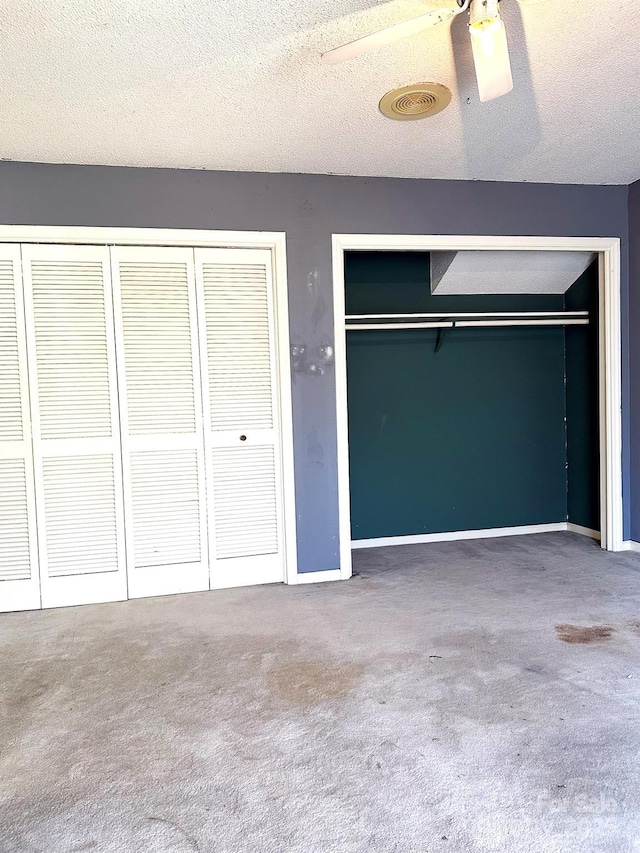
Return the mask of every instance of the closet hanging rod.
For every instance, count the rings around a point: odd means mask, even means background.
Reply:
[[[550,311],[528,312],[462,312],[418,313],[362,314],[356,314],[346,315],[345,320],[381,320],[404,319],[425,319],[476,318],[487,317],[508,318],[519,317],[524,318],[565,316],[570,317],[588,317],[588,310],[578,311]]]
[[[503,326],[542,326],[555,325],[559,326],[566,325],[589,325],[589,318],[569,318],[563,319],[557,318],[549,318],[547,319],[539,319],[521,320],[517,319],[509,320],[489,320],[457,321],[453,324],[456,328],[461,327]]]
[[[432,322],[396,323],[355,324],[346,324],[345,330],[371,330],[376,329],[380,330],[407,329],[446,328],[452,328],[455,324],[451,321]]]
[[[551,318],[529,319],[469,320],[430,322],[396,323],[375,323],[367,324],[361,323],[351,324],[347,323],[344,328],[348,331],[365,330],[382,330],[439,328],[486,327],[545,326],[589,325],[589,318],[575,317],[561,319]]]

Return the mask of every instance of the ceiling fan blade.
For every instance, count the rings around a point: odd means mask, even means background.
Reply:
[[[322,63],[335,64],[353,58],[382,46],[417,33],[453,18],[462,11],[449,8],[441,8],[397,24],[324,53],[321,56]]]

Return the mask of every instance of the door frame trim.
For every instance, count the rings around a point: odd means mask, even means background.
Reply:
[[[0,225],[0,243],[94,244],[110,246],[158,246],[200,248],[262,248],[271,250],[275,309],[276,357],[280,413],[281,468],[283,503],[282,509],[285,569],[284,582],[290,584],[298,583],[293,437],[293,418],[290,361],[287,265],[285,232],[249,231],[222,231],[218,230],[65,226],[48,226]]]
[[[576,251],[597,253],[599,257],[599,302],[600,470],[602,548],[611,551],[623,551],[622,447],[621,320],[620,238],[614,237],[569,237],[349,234],[332,234],[332,251],[336,389],[338,491],[340,553],[340,578],[345,579],[352,575],[352,546],[351,535],[345,305],[344,254],[348,251],[461,251],[469,250],[543,251]]]

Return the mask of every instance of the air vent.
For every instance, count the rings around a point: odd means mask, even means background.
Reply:
[[[385,116],[397,120],[411,120],[423,118],[434,115],[445,109],[451,101],[451,91],[443,85],[438,83],[416,83],[393,90],[385,94],[379,102],[379,109]]]

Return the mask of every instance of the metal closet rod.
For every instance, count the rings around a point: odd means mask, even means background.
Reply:
[[[443,329],[466,327],[542,326],[573,325],[587,325],[589,321],[589,312],[585,310],[575,311],[502,312],[469,312],[397,314],[355,314],[346,316],[346,330],[379,330],[436,328]],[[350,321],[377,320],[373,323],[349,322]]]
[[[546,326],[589,325],[589,318],[574,317],[561,319],[557,318],[508,319],[490,320],[460,320],[402,323],[358,323],[345,325],[345,330],[384,330],[407,329],[444,328],[481,327]]]
[[[381,320],[404,319],[437,319],[493,317],[500,318],[518,318],[551,317],[563,316],[568,317],[588,317],[589,313],[586,309],[578,311],[569,311],[497,312],[469,312],[463,313],[451,312],[429,313],[410,313],[372,314],[356,314],[346,315],[345,320]]]

